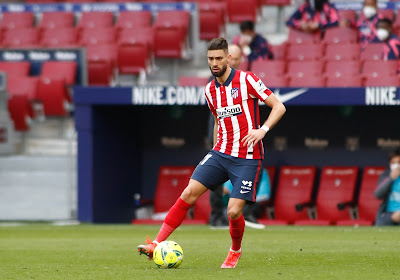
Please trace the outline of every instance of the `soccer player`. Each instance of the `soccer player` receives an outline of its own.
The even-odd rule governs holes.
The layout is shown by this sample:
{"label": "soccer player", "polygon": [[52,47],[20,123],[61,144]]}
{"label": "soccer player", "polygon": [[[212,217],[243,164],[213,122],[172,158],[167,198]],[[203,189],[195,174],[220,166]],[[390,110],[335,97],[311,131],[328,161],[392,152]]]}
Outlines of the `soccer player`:
{"label": "soccer player", "polygon": [[[192,175],[188,185],[176,202],[170,209],[156,238],[153,242],[148,237],[146,241],[147,245],[138,245],[138,253],[147,255],[151,259],[155,248],[159,242],[166,240],[170,235],[182,222],[188,210],[197,200],[203,194],[208,190],[212,190],[229,179],[234,186],[228,204],[227,211],[232,245],[226,258],[220,268],[234,268],[241,256],[241,243],[245,226],[245,222],[242,212],[246,202],[254,203],[256,196],[256,187],[264,150],[262,140],[270,129],[275,126],[284,114],[286,110],[284,106],[264,84],[261,80],[252,73],[233,69],[228,66],[231,58],[228,52],[228,42],[221,37],[210,41],[208,45],[208,62],[211,72],[215,78],[205,87],[205,95],[210,109],[214,115],[215,125],[214,134],[216,144],[198,165]],[[267,119],[261,126],[258,104],[259,99],[272,109]]]}

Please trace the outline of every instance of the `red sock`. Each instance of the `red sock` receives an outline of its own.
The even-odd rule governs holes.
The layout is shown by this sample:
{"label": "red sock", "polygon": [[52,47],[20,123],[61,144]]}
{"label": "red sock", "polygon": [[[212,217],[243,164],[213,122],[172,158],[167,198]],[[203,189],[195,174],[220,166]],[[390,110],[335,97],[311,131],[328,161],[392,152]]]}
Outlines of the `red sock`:
{"label": "red sock", "polygon": [[241,249],[241,243],[244,232],[245,226],[245,221],[242,213],[242,215],[238,218],[234,220],[233,220],[228,217],[229,219],[229,223],[230,233],[232,241],[232,245],[231,249],[235,251],[237,251]]}
{"label": "red sock", "polygon": [[189,210],[192,205],[189,204],[184,201],[180,198],[179,197],[177,201],[176,202],[171,208],[168,213],[160,230],[155,240],[155,241],[160,242],[166,240],[169,236],[176,228],[180,226],[186,215],[188,210]]}

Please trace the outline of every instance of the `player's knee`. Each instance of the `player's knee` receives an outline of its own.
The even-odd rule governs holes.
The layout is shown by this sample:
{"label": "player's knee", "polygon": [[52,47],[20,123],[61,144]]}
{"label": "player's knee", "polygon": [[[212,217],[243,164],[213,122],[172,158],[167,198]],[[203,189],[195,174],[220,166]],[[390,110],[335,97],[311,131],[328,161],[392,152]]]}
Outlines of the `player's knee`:
{"label": "player's knee", "polygon": [[240,217],[242,213],[241,209],[240,209],[237,207],[228,207],[227,212],[228,217],[232,220],[234,220]]}
{"label": "player's knee", "polygon": [[189,187],[186,187],[182,193],[181,195],[181,199],[190,204],[194,204],[198,197],[197,196],[193,190]]}

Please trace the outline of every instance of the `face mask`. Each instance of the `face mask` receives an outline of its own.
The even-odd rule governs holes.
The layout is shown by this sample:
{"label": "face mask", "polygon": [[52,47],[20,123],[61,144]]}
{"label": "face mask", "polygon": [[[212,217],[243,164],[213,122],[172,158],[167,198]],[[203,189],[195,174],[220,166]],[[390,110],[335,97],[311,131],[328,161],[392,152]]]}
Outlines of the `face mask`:
{"label": "face mask", "polygon": [[390,170],[393,170],[400,167],[400,163],[392,163],[394,164],[390,164]]}
{"label": "face mask", "polygon": [[252,36],[248,35],[241,35],[243,39],[244,40],[248,43],[250,43],[252,40]]}
{"label": "face mask", "polygon": [[246,55],[247,56],[251,54],[251,48],[248,46],[244,46],[242,49],[242,50],[245,56]]}
{"label": "face mask", "polygon": [[376,35],[380,41],[385,41],[389,36],[389,31],[385,29],[381,28],[376,30]]}
{"label": "face mask", "polygon": [[365,6],[363,9],[363,13],[365,16],[365,17],[369,19],[370,18],[376,15],[377,11],[376,8],[375,8],[371,6]]}

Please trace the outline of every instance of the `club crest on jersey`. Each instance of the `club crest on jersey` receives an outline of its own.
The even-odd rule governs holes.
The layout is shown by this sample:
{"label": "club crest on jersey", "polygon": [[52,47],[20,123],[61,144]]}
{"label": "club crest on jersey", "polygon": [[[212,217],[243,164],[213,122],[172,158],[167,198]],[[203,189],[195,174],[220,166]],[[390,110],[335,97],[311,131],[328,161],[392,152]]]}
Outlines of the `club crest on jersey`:
{"label": "club crest on jersey", "polygon": [[242,110],[240,105],[238,104],[234,105],[221,108],[216,109],[217,115],[219,119],[236,116],[242,114]]}
{"label": "club crest on jersey", "polygon": [[239,95],[239,88],[235,87],[237,88],[232,88],[231,93],[232,98],[236,99]]}

